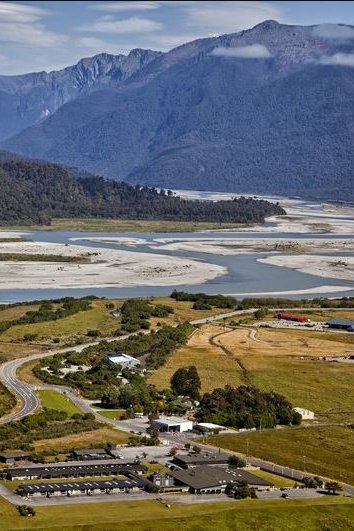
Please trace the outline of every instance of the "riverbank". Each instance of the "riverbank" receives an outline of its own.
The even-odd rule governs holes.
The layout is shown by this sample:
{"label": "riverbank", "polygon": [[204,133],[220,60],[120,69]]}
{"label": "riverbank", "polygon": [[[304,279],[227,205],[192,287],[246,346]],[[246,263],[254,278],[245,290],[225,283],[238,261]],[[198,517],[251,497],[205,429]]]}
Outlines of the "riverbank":
{"label": "riverbank", "polygon": [[199,284],[215,278],[226,273],[226,268],[221,266],[191,259],[155,254],[108,249],[95,248],[57,243],[37,242],[24,242],[20,241],[0,244],[0,253],[14,253],[30,255],[60,255],[64,257],[81,257],[87,259],[87,263],[34,262],[28,261],[22,262],[16,261],[0,262],[0,289],[10,289],[78,288],[131,287],[144,285],[149,286],[166,286]]}

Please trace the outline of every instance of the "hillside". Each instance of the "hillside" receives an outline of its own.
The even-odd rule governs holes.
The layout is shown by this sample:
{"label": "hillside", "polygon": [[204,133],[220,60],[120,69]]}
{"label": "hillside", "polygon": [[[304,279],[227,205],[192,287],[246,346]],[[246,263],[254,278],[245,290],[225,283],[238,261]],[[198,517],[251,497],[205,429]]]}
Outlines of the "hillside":
{"label": "hillside", "polygon": [[[328,38],[322,26],[307,27],[282,25],[272,21],[266,21],[249,30],[234,34],[194,41],[166,53],[157,54],[123,80],[118,87],[111,83],[96,84],[93,92],[64,104],[45,119],[4,142],[4,148],[27,156],[54,161],[118,180],[161,187],[229,191],[239,193],[267,193],[283,195],[300,195],[312,198],[354,199],[353,105],[354,71],[345,60],[352,53],[352,38]],[[354,27],[337,25],[338,29]]]}
{"label": "hillside", "polygon": [[83,218],[88,217],[162,220],[209,221],[242,223],[263,221],[266,216],[285,213],[283,209],[269,202],[243,198],[210,203],[183,200],[173,196],[172,192],[158,191],[153,188],[134,186],[121,182],[110,181],[101,177],[80,174],[80,172],[53,164],[20,159],[12,160],[10,154],[0,153],[0,224],[25,223],[48,223],[53,218]]}

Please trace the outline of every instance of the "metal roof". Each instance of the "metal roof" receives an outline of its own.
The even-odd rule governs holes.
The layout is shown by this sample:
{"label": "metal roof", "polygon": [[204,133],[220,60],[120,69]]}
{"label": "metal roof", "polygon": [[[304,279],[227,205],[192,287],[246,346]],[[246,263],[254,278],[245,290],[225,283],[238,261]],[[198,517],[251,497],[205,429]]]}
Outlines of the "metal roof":
{"label": "metal roof", "polygon": [[30,484],[20,485],[18,489],[21,492],[27,493],[44,492],[69,492],[75,490],[82,490],[124,488],[131,488],[136,487],[143,488],[147,482],[142,479],[135,479],[114,480],[106,481],[74,482],[56,483],[34,484]]}
{"label": "metal roof", "polygon": [[141,471],[144,469],[141,465],[133,463],[122,464],[118,463],[109,463],[105,464],[93,464],[87,465],[83,464],[77,465],[47,467],[45,466],[22,468],[17,468],[7,469],[7,474],[12,477],[37,476],[42,476],[55,478],[64,475],[78,476],[83,475],[90,475],[94,476],[97,474],[111,475],[116,473],[137,471]]}
{"label": "metal roof", "polygon": [[354,329],[354,322],[353,320],[337,319],[332,319],[327,322],[328,325],[335,325],[342,326],[353,327]]}
{"label": "metal roof", "polygon": [[203,465],[192,469],[173,471],[169,472],[169,475],[181,482],[195,489],[211,488],[216,487],[225,486],[230,483],[238,484],[244,481],[251,485],[258,486],[272,486],[271,483],[248,472],[242,469],[226,469],[205,465]]}

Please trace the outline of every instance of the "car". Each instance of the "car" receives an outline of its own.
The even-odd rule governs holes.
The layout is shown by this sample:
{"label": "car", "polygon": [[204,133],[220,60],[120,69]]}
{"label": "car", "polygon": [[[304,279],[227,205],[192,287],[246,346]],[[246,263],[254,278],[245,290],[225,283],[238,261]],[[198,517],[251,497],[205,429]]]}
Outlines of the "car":
{"label": "car", "polygon": [[282,496],[280,497],[285,499],[289,497],[289,494],[288,494],[284,492],[280,495]]}

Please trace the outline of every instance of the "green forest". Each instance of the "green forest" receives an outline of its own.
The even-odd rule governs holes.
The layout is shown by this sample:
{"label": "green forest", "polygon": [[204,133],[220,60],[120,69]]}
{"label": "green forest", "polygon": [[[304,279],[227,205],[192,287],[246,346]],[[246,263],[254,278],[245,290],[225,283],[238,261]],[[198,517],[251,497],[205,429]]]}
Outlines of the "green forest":
{"label": "green forest", "polygon": [[242,197],[228,201],[209,202],[184,200],[175,196],[173,192],[108,180],[104,178],[81,173],[76,170],[49,163],[29,160],[12,160],[0,157],[0,182],[1,192],[0,203],[0,223],[5,224],[23,223],[49,224],[53,218],[97,218],[219,222],[245,223],[262,222],[266,216],[286,214],[284,210],[278,205],[266,201]]}

